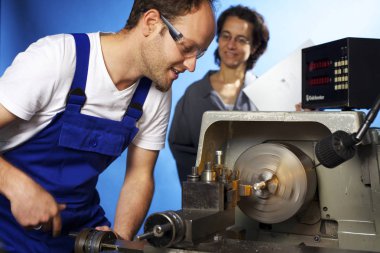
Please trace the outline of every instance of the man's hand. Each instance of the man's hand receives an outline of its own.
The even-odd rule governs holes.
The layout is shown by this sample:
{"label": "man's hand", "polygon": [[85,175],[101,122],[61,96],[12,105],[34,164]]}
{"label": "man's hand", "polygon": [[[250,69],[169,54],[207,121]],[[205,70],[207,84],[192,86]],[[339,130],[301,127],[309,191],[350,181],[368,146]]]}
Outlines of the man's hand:
{"label": "man's hand", "polygon": [[65,208],[65,204],[58,204],[52,196],[44,189],[27,175],[10,164],[0,157],[0,192],[8,198],[11,204],[11,209],[12,213],[21,226],[28,228],[38,228],[46,231],[50,230],[53,236],[57,236],[60,234],[62,226],[60,212]]}
{"label": "man's hand", "polygon": [[120,235],[119,235],[108,226],[97,226],[95,229],[99,231],[109,232],[113,232],[118,239],[121,238]]}
{"label": "man's hand", "polygon": [[28,182],[22,183],[19,187],[14,189],[10,199],[12,213],[18,222],[23,226],[28,228],[42,226],[42,229],[47,230],[51,228],[53,236],[57,236],[60,234],[62,225],[60,213],[66,206],[62,204],[57,204],[53,197],[40,186],[31,180]]}
{"label": "man's hand", "polygon": [[[57,236],[60,234],[62,225],[60,213],[66,206],[62,204],[58,204],[50,194],[23,172],[13,166],[3,159],[0,154],[0,193],[6,196],[10,201],[12,214],[22,227],[40,229],[44,231],[51,231],[53,236]],[[7,110],[4,106],[0,104],[0,128],[5,126],[16,120],[17,117]]]}
{"label": "man's hand", "polygon": [[305,112],[312,111],[316,111],[311,109],[306,109],[302,108],[302,103],[300,102],[296,104],[295,105],[295,111],[307,111]]}

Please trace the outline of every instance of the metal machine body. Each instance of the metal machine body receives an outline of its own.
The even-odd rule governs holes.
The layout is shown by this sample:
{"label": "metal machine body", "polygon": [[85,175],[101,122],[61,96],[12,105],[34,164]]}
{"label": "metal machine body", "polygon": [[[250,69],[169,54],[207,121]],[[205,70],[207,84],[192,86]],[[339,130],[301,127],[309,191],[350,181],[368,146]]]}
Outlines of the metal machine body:
{"label": "metal machine body", "polygon": [[351,134],[358,130],[364,118],[364,114],[359,112],[206,112],[203,118],[196,165],[183,185],[182,210],[155,213],[148,217],[144,225],[145,233],[137,238],[146,239],[147,243],[137,244],[118,240],[112,236],[84,231],[77,236],[76,245],[76,253],[93,252],[265,252],[337,252],[380,252],[380,209],[379,134],[377,130],[371,129],[358,147],[354,158],[332,169],[326,168],[319,164],[315,154],[316,143],[339,129]]}
{"label": "metal machine body", "polygon": [[155,213],[148,217],[144,225],[144,234],[138,236],[138,239],[146,239],[152,245],[156,247],[173,247],[183,249],[194,247],[199,244],[209,240],[213,241],[213,237],[217,234],[221,234],[225,232],[227,228],[235,224],[235,209],[238,199],[238,181],[235,174],[231,170],[225,169],[221,163],[221,157],[222,153],[218,151],[217,160],[220,161],[212,165],[211,162],[206,163],[202,173],[199,174],[197,168],[194,167],[188,181],[183,182],[182,195],[182,209],[177,211],[170,211]]}
{"label": "metal machine body", "polygon": [[[378,155],[378,130],[371,129],[358,147],[358,151],[354,158],[332,169],[325,168],[321,165],[315,166],[317,189],[310,202],[305,200],[306,208],[300,208],[298,212],[290,218],[279,221],[263,223],[257,213],[246,209],[244,214],[244,205],[255,205],[255,201],[241,199],[236,214],[236,225],[246,228],[248,240],[291,244],[295,245],[302,243],[312,246],[357,250],[380,251],[380,235],[378,231],[380,227],[380,193]],[[363,114],[358,112],[213,112],[206,112],[203,118],[196,165],[201,169],[206,161],[212,161],[215,150],[224,150],[225,167],[236,168],[236,163],[245,151],[253,147],[268,143],[286,143],[298,148],[317,165],[318,161],[315,155],[314,150],[316,143],[338,129],[352,134],[358,130],[363,120]],[[260,160],[251,160],[247,156],[248,162],[253,164]],[[268,168],[272,165],[269,158],[266,163]],[[241,181],[255,179],[242,177]],[[280,185],[287,182],[279,180]]]}
{"label": "metal machine body", "polygon": [[[95,242],[90,242],[91,238],[85,235],[81,232],[78,236],[77,241],[85,242],[82,248],[74,250],[77,253],[110,253],[114,252],[135,253],[198,253],[202,252],[205,253],[217,252],[224,253],[249,253],[253,252],[268,253],[370,253],[367,251],[357,251],[337,249],[327,248],[320,248],[303,245],[292,246],[290,245],[252,241],[231,239],[214,240],[214,242],[202,243],[192,247],[187,247],[186,249],[170,248],[155,247],[146,243],[144,243],[133,241],[133,242],[122,240],[116,240],[111,241],[107,240],[99,243]],[[104,237],[113,232],[92,231],[90,237]]]}

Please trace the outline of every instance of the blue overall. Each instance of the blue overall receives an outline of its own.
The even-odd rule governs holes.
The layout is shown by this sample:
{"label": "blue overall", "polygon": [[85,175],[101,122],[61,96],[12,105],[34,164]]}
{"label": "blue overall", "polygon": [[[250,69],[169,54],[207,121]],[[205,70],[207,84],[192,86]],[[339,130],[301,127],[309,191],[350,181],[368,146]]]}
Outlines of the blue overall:
{"label": "blue overall", "polygon": [[148,78],[142,78],[135,92],[123,118],[121,122],[81,114],[80,111],[86,100],[85,91],[87,77],[90,45],[88,36],[84,34],[73,34],[75,39],[77,60],[74,78],[64,111],[56,115],[48,126],[29,140],[13,149],[4,153],[3,157],[9,162],[26,173],[52,195],[58,203],[66,203],[66,209],[61,212],[62,224],[62,235],[54,239],[50,233],[32,229],[28,230],[20,226],[11,213],[9,201],[2,195],[0,195],[0,240],[5,248],[6,252],[45,252],[73,252],[74,238],[68,237],[69,232],[78,231],[86,227],[93,227],[101,225],[110,225],[102,208],[99,204],[99,197],[96,187],[99,174],[126,149],[138,132],[136,123],[142,115],[142,108],[152,83]]}

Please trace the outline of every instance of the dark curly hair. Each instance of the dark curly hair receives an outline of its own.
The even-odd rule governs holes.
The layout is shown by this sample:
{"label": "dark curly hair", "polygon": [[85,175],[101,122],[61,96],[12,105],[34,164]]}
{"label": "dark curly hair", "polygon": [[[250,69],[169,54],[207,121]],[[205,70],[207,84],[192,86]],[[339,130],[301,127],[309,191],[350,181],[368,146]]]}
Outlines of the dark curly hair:
{"label": "dark curly hair", "polygon": [[[238,5],[237,6],[233,6],[225,10],[219,17],[217,21],[217,41],[219,40],[219,36],[221,32],[225,22],[228,17],[234,16],[251,23],[253,25],[252,36],[253,38],[251,46],[257,49],[248,59],[247,62],[246,70],[252,69],[257,61],[260,57],[265,51],[267,47],[269,39],[269,31],[265,23],[263,16],[254,10],[244,6]],[[220,67],[220,56],[217,48],[214,53],[215,59],[215,63]]]}
{"label": "dark curly hair", "polygon": [[128,30],[133,29],[137,24],[143,13],[151,9],[155,9],[159,11],[163,16],[169,20],[171,20],[178,16],[183,16],[189,13],[194,9],[198,9],[203,2],[209,2],[212,8],[214,8],[213,4],[215,0],[135,0],[129,17],[126,24],[124,28]]}

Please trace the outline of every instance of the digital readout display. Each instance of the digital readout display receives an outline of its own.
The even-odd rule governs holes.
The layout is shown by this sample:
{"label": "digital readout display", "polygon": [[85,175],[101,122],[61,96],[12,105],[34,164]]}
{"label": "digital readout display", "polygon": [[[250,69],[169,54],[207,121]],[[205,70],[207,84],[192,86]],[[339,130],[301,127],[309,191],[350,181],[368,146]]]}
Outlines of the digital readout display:
{"label": "digital readout display", "polygon": [[316,77],[308,79],[307,81],[310,86],[314,86],[325,85],[329,84],[331,82],[331,78],[329,77],[323,76],[321,77]]}
{"label": "digital readout display", "polygon": [[312,61],[308,63],[308,70],[310,71],[314,71],[316,70],[328,68],[333,65],[332,61],[327,59],[321,59],[323,60]]}

